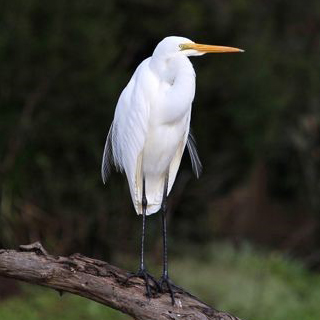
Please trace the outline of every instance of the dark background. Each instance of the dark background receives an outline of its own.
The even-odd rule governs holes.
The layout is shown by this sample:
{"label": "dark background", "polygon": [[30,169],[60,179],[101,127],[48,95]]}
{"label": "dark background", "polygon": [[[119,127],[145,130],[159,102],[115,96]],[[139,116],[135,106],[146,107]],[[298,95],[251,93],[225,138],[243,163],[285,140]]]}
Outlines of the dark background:
{"label": "dark background", "polygon": [[[224,1],[195,0],[181,1],[122,0],[64,1],[11,0],[2,2],[0,17],[0,247],[16,248],[20,244],[40,240],[51,253],[66,254],[77,252],[115,262],[118,255],[137,256],[141,222],[134,212],[125,177],[114,173],[107,185],[103,186],[100,175],[100,165],[105,140],[119,95],[139,63],[151,54],[157,43],[167,35],[181,35],[200,43],[234,46],[247,50],[244,54],[208,55],[192,59],[197,75],[197,91],[193,107],[192,124],[204,170],[199,181],[192,175],[190,161],[186,155],[170,198],[169,252],[188,252],[187,242],[199,247],[209,242],[227,239],[236,245],[245,240],[263,247],[279,249],[303,259],[309,268],[319,268],[320,254],[320,149],[319,145],[320,107],[320,4],[319,0],[302,1],[270,0],[250,1],[246,0]],[[159,214],[148,219],[148,251],[161,246]]]}

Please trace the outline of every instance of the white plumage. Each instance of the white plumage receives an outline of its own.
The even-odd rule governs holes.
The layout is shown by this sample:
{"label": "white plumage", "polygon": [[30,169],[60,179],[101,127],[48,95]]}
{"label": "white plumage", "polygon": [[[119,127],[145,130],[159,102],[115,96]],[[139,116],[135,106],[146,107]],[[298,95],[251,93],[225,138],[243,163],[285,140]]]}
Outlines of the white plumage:
{"label": "white plumage", "polygon": [[137,213],[142,215],[142,195],[143,177],[145,181],[147,204],[146,215],[157,212],[161,206],[166,175],[168,172],[168,185],[167,194],[169,194],[175,180],[186,144],[188,147],[194,172],[198,177],[201,171],[201,164],[195,146],[193,137],[189,134],[192,102],[195,94],[195,73],[188,56],[199,55],[209,52],[218,52],[239,51],[239,49],[224,47],[200,45],[186,38],[180,37],[167,37],[158,44],[154,51],[152,56],[144,60],[138,67],[127,85],[120,95],[116,108],[114,119],[108,134],[103,156],[102,167],[102,176],[105,184],[112,163],[119,170],[125,172],[129,184],[132,200]]}

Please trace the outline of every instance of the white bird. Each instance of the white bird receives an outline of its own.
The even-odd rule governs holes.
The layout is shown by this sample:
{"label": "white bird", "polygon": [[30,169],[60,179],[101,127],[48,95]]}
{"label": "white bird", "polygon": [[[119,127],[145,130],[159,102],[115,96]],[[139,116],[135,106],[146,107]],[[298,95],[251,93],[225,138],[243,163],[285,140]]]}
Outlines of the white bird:
{"label": "white bird", "polygon": [[[195,93],[195,72],[188,57],[201,55],[211,52],[242,52],[243,50],[236,48],[198,44],[185,37],[170,36],[162,40],[156,47],[151,57],[147,58],[139,65],[129,82],[120,95],[111,127],[108,134],[103,155],[102,166],[102,176],[104,184],[110,172],[111,164],[115,165],[116,169],[126,174],[134,207],[137,213],[143,216],[140,269],[134,276],[142,277],[146,283],[147,296],[151,296],[150,279],[158,289],[162,290],[165,283],[171,295],[173,305],[174,303],[173,286],[168,276],[166,228],[166,200],[174,183],[184,150],[187,145],[191,159],[193,171],[198,178],[202,168],[195,146],[194,140],[190,133],[191,108]],[[163,274],[159,283],[145,270],[144,259],[145,216],[158,212],[162,208],[164,259]]]}

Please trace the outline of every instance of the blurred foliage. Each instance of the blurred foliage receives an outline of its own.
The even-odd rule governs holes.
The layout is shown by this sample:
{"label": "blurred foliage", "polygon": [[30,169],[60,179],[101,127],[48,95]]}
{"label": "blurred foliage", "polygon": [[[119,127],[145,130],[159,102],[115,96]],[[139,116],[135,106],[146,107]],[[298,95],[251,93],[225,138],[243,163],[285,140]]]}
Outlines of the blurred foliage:
{"label": "blurred foliage", "polygon": [[130,317],[126,316],[115,310],[87,299],[77,296],[66,294],[60,298],[57,292],[51,291],[47,289],[24,285],[22,287],[23,290],[21,295],[7,300],[0,303],[0,318],[6,320],[53,320],[57,319],[78,320],[102,319],[125,320],[131,319]]}
{"label": "blurred foliage", "polygon": [[[247,244],[243,244],[236,249],[228,243],[209,244],[200,250],[197,246],[189,244],[191,255],[173,260],[171,266],[172,276],[175,281],[210,304],[221,310],[227,310],[243,319],[272,320],[309,320],[320,319],[320,276],[312,274],[298,261],[293,260],[275,251],[268,253],[257,250]],[[24,285],[22,293],[18,296],[0,302],[0,318],[6,320],[16,320],[87,319],[110,319],[117,320],[129,318],[111,309],[91,301],[65,293],[61,298],[56,291],[37,287]]]}
{"label": "blurred foliage", "polygon": [[[247,238],[310,255],[319,247],[320,169],[319,129],[320,47],[320,2],[315,0],[307,2],[280,0],[261,1],[236,0],[230,1],[188,0],[184,1],[118,0],[72,1],[4,0],[0,13],[0,57],[1,63],[0,92],[0,246],[10,247],[40,239],[50,249],[60,253],[77,251],[110,259],[120,252],[135,252],[140,230],[140,221],[135,216],[124,176],[113,175],[107,186],[103,187],[100,176],[100,165],[105,139],[119,94],[142,59],[150,55],[156,44],[166,35],[183,35],[198,42],[237,46],[247,50],[243,55],[212,55],[193,59],[197,75],[197,88],[192,123],[205,171],[199,181],[191,178],[189,160],[185,159],[171,198],[171,234],[180,239],[189,239],[194,242],[205,242],[216,236]],[[151,223],[149,238],[160,228],[156,217]],[[303,243],[302,248],[296,249],[296,243]]]}
{"label": "blurred foliage", "polygon": [[173,266],[173,277],[186,288],[190,288],[192,293],[204,298],[208,303],[217,307],[221,310],[227,310],[241,318],[263,320],[272,319],[276,320],[295,319],[301,319],[310,320],[319,318],[320,312],[319,300],[320,296],[319,286],[320,282],[320,276],[311,274],[307,271],[301,263],[284,256],[275,250],[268,253],[258,251],[248,244],[243,244],[236,248],[226,243],[207,246],[204,250],[195,249],[193,258],[178,259]]}

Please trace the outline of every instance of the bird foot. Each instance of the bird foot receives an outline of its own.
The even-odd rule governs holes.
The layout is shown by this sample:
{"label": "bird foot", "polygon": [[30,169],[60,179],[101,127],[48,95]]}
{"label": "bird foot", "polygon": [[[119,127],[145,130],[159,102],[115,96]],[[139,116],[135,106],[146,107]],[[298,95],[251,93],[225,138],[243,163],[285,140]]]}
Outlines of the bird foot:
{"label": "bird foot", "polygon": [[175,285],[168,276],[163,275],[160,279],[159,282],[159,286],[162,293],[169,293],[171,298],[172,305],[176,304],[175,303],[175,300],[174,293],[180,292],[184,292],[185,291],[181,288]]}
{"label": "bird foot", "polygon": [[146,269],[139,269],[138,272],[129,274],[125,282],[126,283],[133,278],[140,278],[144,280],[146,288],[146,296],[149,298],[151,298],[153,294],[155,294],[161,291],[161,289],[157,281],[151,274],[146,271]]}

